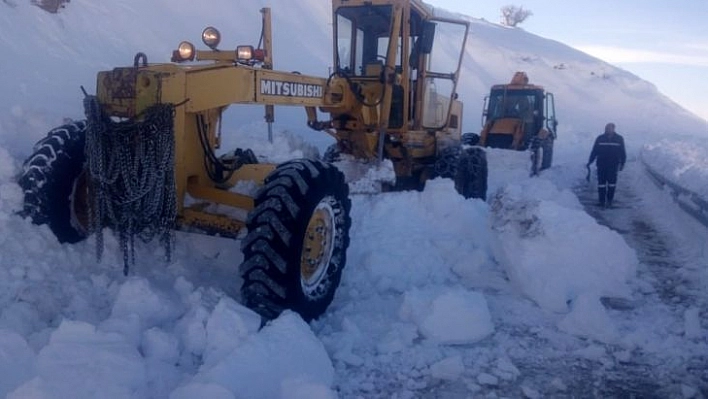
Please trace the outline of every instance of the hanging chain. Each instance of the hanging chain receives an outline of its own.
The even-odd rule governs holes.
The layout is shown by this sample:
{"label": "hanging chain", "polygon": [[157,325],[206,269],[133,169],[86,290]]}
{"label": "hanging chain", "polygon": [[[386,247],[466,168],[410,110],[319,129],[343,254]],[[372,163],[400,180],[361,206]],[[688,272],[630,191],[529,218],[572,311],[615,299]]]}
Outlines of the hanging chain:
{"label": "hanging chain", "polygon": [[90,190],[93,199],[90,203],[90,220],[89,231],[96,236],[97,260],[103,256],[103,227],[110,227],[118,233],[124,261],[124,274],[128,273],[129,267],[135,265],[135,236],[147,243],[158,235],[164,247],[167,260],[171,259],[173,243],[173,229],[176,216],[176,192],[174,172],[174,130],[173,126],[174,106],[170,104],[157,104],[145,110],[141,121],[114,122],[103,113],[95,96],[87,96],[84,101],[85,113],[88,121],[85,152],[90,176]]}

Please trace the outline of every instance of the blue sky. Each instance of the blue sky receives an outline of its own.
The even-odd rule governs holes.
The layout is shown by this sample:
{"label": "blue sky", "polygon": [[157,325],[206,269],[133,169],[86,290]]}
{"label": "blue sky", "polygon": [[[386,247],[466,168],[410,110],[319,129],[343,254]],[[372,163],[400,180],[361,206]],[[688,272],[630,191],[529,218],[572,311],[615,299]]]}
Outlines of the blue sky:
{"label": "blue sky", "polygon": [[529,32],[567,44],[622,68],[656,85],[660,91],[687,109],[708,121],[708,0],[646,0],[640,1],[599,0],[580,2],[561,0],[526,0],[518,2],[503,0],[486,0],[482,2],[466,0],[424,0],[431,5],[498,23],[501,7],[510,4],[521,6],[533,12],[532,16],[518,26]]}

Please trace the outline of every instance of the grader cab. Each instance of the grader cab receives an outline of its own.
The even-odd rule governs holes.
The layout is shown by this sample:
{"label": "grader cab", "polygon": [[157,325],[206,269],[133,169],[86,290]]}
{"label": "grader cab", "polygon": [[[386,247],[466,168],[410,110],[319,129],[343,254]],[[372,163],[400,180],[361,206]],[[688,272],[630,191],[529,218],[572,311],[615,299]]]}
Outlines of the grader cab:
{"label": "grader cab", "polygon": [[[100,253],[102,232],[107,226],[118,235],[124,252],[125,270],[136,263],[134,240],[160,238],[170,256],[174,229],[239,238],[244,259],[240,266],[242,302],[269,320],[285,309],[297,311],[306,321],[320,316],[331,302],[345,266],[351,223],[349,189],[342,172],[328,161],[301,158],[278,165],[261,163],[249,149],[239,148],[217,154],[221,144],[223,111],[233,104],[264,104],[267,123],[273,122],[273,106],[304,106],[307,125],[336,137],[336,153],[375,163],[390,159],[397,178],[391,189],[421,188],[427,179],[439,176],[454,179],[457,190],[466,197],[486,197],[486,159],[483,149],[460,145],[462,105],[455,92],[468,28],[467,22],[435,17],[420,0],[333,0],[334,68],[330,77],[315,77],[273,69],[270,9],[263,9],[262,47],[222,45],[220,31],[210,26],[201,33],[206,50],[199,50],[190,42],[182,42],[173,53],[171,63],[149,64],[146,55],[138,52],[132,65],[98,73],[96,95],[85,94],[84,106],[86,119],[57,128],[37,143],[18,181],[25,193],[23,214],[37,224],[47,224],[61,242],[74,243],[95,235]],[[243,189],[242,182],[256,182],[260,188],[256,193]]]}

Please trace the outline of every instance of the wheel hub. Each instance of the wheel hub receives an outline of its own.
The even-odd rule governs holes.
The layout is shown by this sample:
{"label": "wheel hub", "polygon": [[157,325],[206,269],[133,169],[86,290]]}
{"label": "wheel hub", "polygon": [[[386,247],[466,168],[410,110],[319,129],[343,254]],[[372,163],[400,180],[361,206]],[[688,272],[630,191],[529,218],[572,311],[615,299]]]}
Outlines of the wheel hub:
{"label": "wheel hub", "polygon": [[87,234],[89,230],[90,218],[89,214],[90,210],[89,200],[90,196],[89,192],[88,173],[84,169],[75,182],[72,191],[70,202],[71,222],[72,226],[82,233]]}
{"label": "wheel hub", "polygon": [[334,246],[334,239],[335,235],[334,226],[334,212],[332,206],[324,200],[318,204],[313,212],[305,232],[302,255],[300,265],[301,283],[303,288],[306,293],[310,293],[314,291],[325,275],[330,262]]}

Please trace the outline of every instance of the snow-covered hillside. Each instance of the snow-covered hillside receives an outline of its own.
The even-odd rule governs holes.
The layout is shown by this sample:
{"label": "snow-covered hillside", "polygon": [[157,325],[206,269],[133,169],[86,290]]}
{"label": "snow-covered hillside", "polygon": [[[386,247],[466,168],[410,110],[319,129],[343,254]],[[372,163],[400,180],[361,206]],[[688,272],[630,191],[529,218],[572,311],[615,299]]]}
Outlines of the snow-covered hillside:
{"label": "snow-covered hillside", "polygon": [[[535,179],[528,179],[528,154],[489,149],[490,201],[463,200],[448,180],[431,180],[425,191],[353,196],[351,244],[342,283],[327,314],[308,325],[289,311],[259,331],[259,318],[238,303],[240,280],[237,269],[242,258],[238,241],[179,233],[172,262],[165,263],[157,243],[139,246],[137,263],[130,277],[124,277],[118,240],[106,234],[104,261],[96,263],[93,239],[74,245],[60,245],[46,226],[36,226],[14,214],[22,205],[22,193],[14,179],[34,143],[65,118],[82,119],[81,86],[93,92],[97,71],[131,64],[136,51],[146,52],[150,62],[166,62],[179,40],[197,40],[205,25],[217,26],[224,35],[224,45],[256,44],[260,31],[260,8],[272,6],[275,68],[326,77],[331,61],[331,4],[321,0],[184,1],[74,0],[58,15],[50,15],[24,1],[0,2],[0,45],[5,60],[0,64],[0,282],[0,396],[52,398],[316,398],[601,397],[614,394],[658,392],[659,397],[708,397],[708,324],[708,272],[705,267],[707,231],[677,210],[665,194],[651,186],[637,159],[641,148],[654,157],[653,164],[684,178],[680,183],[691,186],[705,177],[707,123],[685,111],[637,77],[552,40],[472,18],[459,95],[465,103],[464,130],[478,131],[483,97],[491,84],[507,82],[518,69],[555,94],[560,124],[554,166]],[[260,107],[257,111],[229,110],[223,147],[249,147],[272,161],[304,156],[327,144],[327,136],[306,129],[302,109],[277,109],[276,142],[268,145]],[[627,142],[630,157],[617,191],[620,208],[601,215],[617,224],[601,225],[585,211],[582,194],[594,193],[585,181],[585,164],[594,136],[611,120]],[[651,232],[662,241],[645,254],[622,232]],[[646,259],[670,257],[672,267],[656,274]],[[662,290],[666,281],[674,281],[672,292]]]}
{"label": "snow-covered hillside", "polygon": [[[268,5],[273,10],[274,61],[276,69],[326,76],[331,65],[331,7],[327,1],[305,0],[295,3],[285,0],[257,0],[237,4],[224,0],[211,1],[208,7],[189,1],[156,0],[147,5],[124,1],[105,3],[77,0],[59,15],[52,15],[20,2],[13,9],[3,2],[0,23],[3,30],[0,38],[6,59],[1,68],[6,93],[13,93],[0,99],[0,128],[6,131],[0,144],[11,142],[25,148],[64,118],[82,118],[80,85],[90,92],[95,88],[95,72],[118,66],[131,65],[137,51],[146,53],[150,62],[166,62],[179,41],[187,39],[197,42],[202,29],[209,24],[218,27],[224,35],[223,47],[257,43],[260,31],[260,9]],[[526,71],[532,82],[542,85],[555,94],[561,137],[557,144],[562,148],[591,142],[590,136],[600,132],[606,122],[614,120],[620,132],[626,134],[631,148],[639,148],[639,144],[656,140],[658,134],[708,134],[706,122],[690,114],[656,91],[654,86],[626,72],[555,41],[480,20],[470,19],[472,23],[459,90],[461,99],[465,102],[464,130],[479,131],[482,100],[492,84],[507,82],[516,70]],[[276,117],[282,127],[314,136],[319,136],[306,130],[303,111],[282,109]],[[260,113],[232,111],[231,123],[235,128],[260,119]]]}

